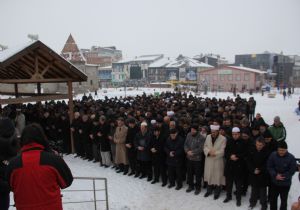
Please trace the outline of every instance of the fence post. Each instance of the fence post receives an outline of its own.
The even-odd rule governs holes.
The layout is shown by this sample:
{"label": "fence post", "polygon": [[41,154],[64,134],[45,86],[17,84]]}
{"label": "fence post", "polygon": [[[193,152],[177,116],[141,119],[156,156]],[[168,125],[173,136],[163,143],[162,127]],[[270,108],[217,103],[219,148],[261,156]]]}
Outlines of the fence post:
{"label": "fence post", "polygon": [[107,184],[107,180],[105,177],[105,186],[106,200],[106,209],[109,210],[108,196],[108,191]]}
{"label": "fence post", "polygon": [[93,186],[94,196],[94,200],[95,210],[97,210],[96,198],[96,194],[95,183],[95,179],[93,179]]}

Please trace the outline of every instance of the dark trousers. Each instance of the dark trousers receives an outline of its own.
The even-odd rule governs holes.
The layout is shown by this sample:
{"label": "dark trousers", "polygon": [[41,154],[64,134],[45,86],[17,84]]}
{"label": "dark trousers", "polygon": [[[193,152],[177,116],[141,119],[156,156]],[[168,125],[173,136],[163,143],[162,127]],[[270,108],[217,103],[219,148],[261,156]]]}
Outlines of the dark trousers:
{"label": "dark trousers", "polygon": [[270,199],[270,210],[277,210],[277,204],[278,196],[280,196],[281,202],[280,210],[287,210],[287,203],[288,195],[290,188],[290,186],[282,186],[272,185],[270,191],[271,196]]}
{"label": "dark trousers", "polygon": [[175,181],[176,179],[177,186],[182,186],[182,175],[183,177],[182,170],[182,165],[174,166],[168,165],[168,173],[169,181],[171,185],[175,185]]}
{"label": "dark trousers", "polygon": [[131,171],[131,172],[135,173],[136,171],[137,164],[136,153],[135,151],[132,151],[128,149],[127,152],[128,150],[128,156],[129,164]]}
{"label": "dark trousers", "polygon": [[90,160],[94,159],[93,158],[93,147],[92,149],[93,145],[93,144],[88,142],[88,143],[85,144],[86,147],[85,148],[86,157]]}
{"label": "dark trousers", "polygon": [[260,187],[252,186],[251,191],[250,204],[251,206],[255,206],[259,198],[260,202],[260,203],[262,207],[262,209],[267,209],[267,188],[265,187]]}
{"label": "dark trousers", "polygon": [[0,193],[0,210],[8,210],[9,208],[10,200],[9,193]]}
{"label": "dark trousers", "polygon": [[236,197],[237,201],[240,201],[241,199],[242,190],[243,182],[243,177],[239,177],[227,176],[226,179],[226,185],[227,197],[232,197],[232,193],[233,183],[235,183],[236,189]]}
{"label": "dark trousers", "polygon": [[[201,161],[195,161],[187,160],[187,181],[188,185],[192,187],[201,188],[201,184],[203,173],[201,166]],[[194,176],[196,181],[194,184]]]}
{"label": "dark trousers", "polygon": [[147,177],[152,179],[152,170],[151,161],[142,161],[138,160],[137,174],[140,174],[144,176],[149,176]]}
{"label": "dark trousers", "polygon": [[155,181],[159,181],[159,177],[161,177],[162,181],[162,183],[167,183],[167,167],[165,163],[165,161],[157,159],[155,160],[153,160],[152,165],[153,165],[154,173],[154,179]]}
{"label": "dark trousers", "polygon": [[94,160],[96,161],[100,161],[101,157],[100,152],[100,145],[96,143],[93,143],[92,147]]}

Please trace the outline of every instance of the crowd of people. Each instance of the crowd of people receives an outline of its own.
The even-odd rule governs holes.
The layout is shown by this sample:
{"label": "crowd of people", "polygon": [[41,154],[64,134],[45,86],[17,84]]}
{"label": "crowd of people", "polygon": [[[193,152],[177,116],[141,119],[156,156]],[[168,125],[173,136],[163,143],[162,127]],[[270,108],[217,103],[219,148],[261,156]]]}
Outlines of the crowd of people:
{"label": "crowd of people", "polygon": [[[266,210],[269,202],[271,210],[277,209],[277,201],[279,194],[281,199],[281,210],[287,209],[287,200],[292,178],[297,169],[295,157],[287,151],[288,147],[285,141],[286,135],[286,130],[279,116],[274,117],[273,125],[268,125],[259,113],[255,114],[256,102],[252,96],[248,101],[240,97],[223,99],[197,97],[183,93],[176,93],[166,92],[158,96],[146,95],[122,98],[108,98],[96,100],[90,96],[74,101],[74,110],[69,110],[66,102],[51,102],[22,105],[10,105],[0,109],[1,115],[6,116],[14,120],[18,135],[22,136],[23,130],[26,124],[37,123],[41,125],[47,138],[63,153],[70,154],[72,150],[70,136],[73,135],[76,156],[88,161],[99,162],[101,167],[112,167],[119,173],[141,179],[145,179],[152,184],[161,183],[162,187],[174,188],[178,190],[182,189],[184,181],[188,186],[185,192],[197,195],[206,187],[205,197],[213,196],[216,201],[223,190],[227,193],[224,203],[231,202],[234,193],[236,200],[236,205],[241,207],[242,197],[248,192],[249,184],[251,188],[249,209],[254,208],[260,202],[262,210]],[[74,118],[70,124],[68,116],[70,111],[74,111]],[[233,193],[233,184],[236,189]]]}

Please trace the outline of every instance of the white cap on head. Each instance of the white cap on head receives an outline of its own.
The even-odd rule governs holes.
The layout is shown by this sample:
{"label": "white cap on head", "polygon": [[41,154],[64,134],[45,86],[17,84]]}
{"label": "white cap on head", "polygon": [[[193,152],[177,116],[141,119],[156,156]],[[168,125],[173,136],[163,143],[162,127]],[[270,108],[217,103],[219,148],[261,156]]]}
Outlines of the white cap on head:
{"label": "white cap on head", "polygon": [[174,112],[172,111],[168,111],[167,114],[167,116],[173,116],[174,114]]}
{"label": "white cap on head", "polygon": [[232,133],[239,133],[240,131],[241,130],[237,127],[235,127],[232,129]]}
{"label": "white cap on head", "polygon": [[148,124],[146,122],[142,122],[141,125],[142,126],[147,126]]}
{"label": "white cap on head", "polygon": [[151,119],[151,124],[156,124],[156,120],[154,118],[152,121]]}
{"label": "white cap on head", "polygon": [[210,129],[213,131],[218,131],[220,128],[220,126],[218,125],[210,125]]}

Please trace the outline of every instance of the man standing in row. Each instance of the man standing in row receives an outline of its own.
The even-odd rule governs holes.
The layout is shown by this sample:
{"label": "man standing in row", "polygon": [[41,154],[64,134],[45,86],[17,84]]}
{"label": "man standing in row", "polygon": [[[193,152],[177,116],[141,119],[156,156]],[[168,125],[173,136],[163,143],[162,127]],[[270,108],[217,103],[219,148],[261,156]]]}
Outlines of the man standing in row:
{"label": "man standing in row", "polygon": [[[199,126],[196,124],[191,126],[191,132],[187,134],[186,140],[184,145],[184,149],[186,153],[187,157],[187,181],[189,186],[186,192],[190,192],[194,190],[195,188],[195,195],[199,194],[201,190],[201,184],[203,173],[201,165],[202,159],[203,150],[205,139],[200,133],[198,130]],[[194,175],[196,179],[196,183],[194,183]]]}

